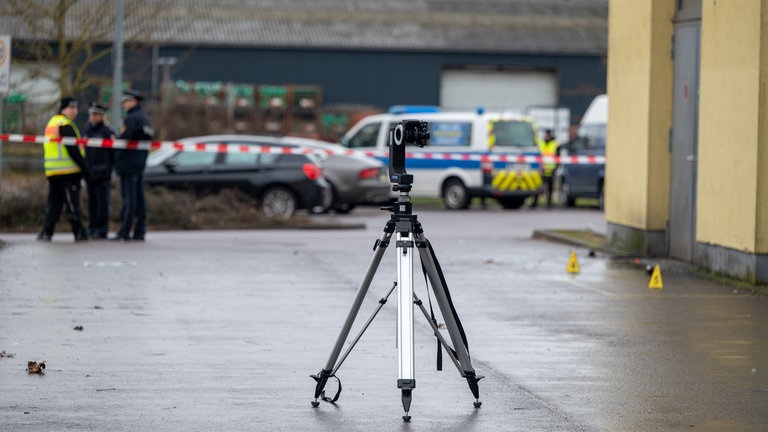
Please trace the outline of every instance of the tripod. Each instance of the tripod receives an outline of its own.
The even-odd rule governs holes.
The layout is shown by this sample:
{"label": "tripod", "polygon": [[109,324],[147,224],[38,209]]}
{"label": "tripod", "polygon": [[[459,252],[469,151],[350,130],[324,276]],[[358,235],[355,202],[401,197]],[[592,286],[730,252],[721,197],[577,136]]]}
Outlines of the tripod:
{"label": "tripod", "polygon": [[[385,226],[383,236],[374,244],[374,255],[361,284],[327,363],[319,373],[311,376],[316,382],[314,399],[311,403],[314,408],[319,406],[318,397],[332,403],[337,400],[341,391],[341,382],[335,397],[325,397],[324,388],[329,378],[334,377],[337,381],[336,372],[354,347],[396,287],[398,311],[397,320],[398,375],[397,386],[400,390],[404,411],[403,420],[408,422],[413,389],[415,388],[414,355],[413,304],[417,305],[429,322],[436,337],[468,384],[475,398],[474,407],[480,408],[478,381],[484,377],[476,375],[471,363],[466,337],[451,300],[442,272],[429,242],[424,236],[422,226],[413,212],[409,194],[412,182],[412,175],[402,173],[391,177],[397,180],[394,190],[400,193],[394,206],[382,208],[393,213]],[[398,279],[386,297],[381,299],[378,306],[339,361],[339,356],[384,253],[396,232],[397,265]],[[450,347],[440,332],[437,325],[413,291],[413,247],[418,251],[424,271],[429,280],[454,348]]]}

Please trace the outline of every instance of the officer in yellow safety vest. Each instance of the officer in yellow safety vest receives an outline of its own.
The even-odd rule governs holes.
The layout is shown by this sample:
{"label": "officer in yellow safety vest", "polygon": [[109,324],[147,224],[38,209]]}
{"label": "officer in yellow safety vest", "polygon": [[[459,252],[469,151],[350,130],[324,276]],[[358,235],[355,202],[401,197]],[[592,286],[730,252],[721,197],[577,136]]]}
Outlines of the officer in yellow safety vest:
{"label": "officer in yellow safety vest", "polygon": [[[546,195],[547,203],[547,207],[551,209],[552,201],[552,195],[554,180],[554,174],[558,164],[554,162],[542,162],[542,180]],[[556,157],[558,152],[559,145],[552,133],[551,129],[546,130],[544,139],[538,141],[540,152],[543,157]],[[535,195],[531,207],[537,207],[539,195]]]}
{"label": "officer in yellow safety vest", "polygon": [[37,239],[41,241],[51,241],[63,206],[66,206],[67,218],[70,224],[76,241],[84,241],[89,239],[81,220],[80,201],[81,179],[89,179],[89,171],[83,156],[85,151],[76,144],[64,144],[58,140],[63,137],[80,137],[79,130],[73,121],[78,113],[78,103],[74,98],[66,97],[61,99],[59,112],[50,119],[45,130],[44,152],[45,162],[45,172],[49,186],[44,218],[43,228]]}

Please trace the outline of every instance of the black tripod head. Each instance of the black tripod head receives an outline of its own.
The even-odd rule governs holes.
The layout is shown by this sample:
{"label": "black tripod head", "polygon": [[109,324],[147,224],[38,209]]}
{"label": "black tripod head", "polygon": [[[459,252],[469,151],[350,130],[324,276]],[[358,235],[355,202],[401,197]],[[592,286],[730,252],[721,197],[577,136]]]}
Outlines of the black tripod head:
{"label": "black tripod head", "polygon": [[393,190],[398,191],[409,191],[413,182],[413,176],[407,173],[405,167],[406,154],[405,147],[409,144],[421,147],[425,146],[430,136],[428,129],[428,123],[417,120],[403,120],[390,130],[390,135],[389,146],[390,150],[389,163],[389,172],[390,180],[393,184]]}

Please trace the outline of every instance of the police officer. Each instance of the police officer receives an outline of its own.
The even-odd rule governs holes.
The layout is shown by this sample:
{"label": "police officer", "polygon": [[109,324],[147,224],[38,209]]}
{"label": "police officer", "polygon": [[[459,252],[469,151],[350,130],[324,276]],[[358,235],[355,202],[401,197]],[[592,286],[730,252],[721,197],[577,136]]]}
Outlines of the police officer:
{"label": "police officer", "polygon": [[[110,240],[124,241],[133,240],[144,241],[146,232],[146,207],[143,183],[143,175],[148,152],[144,150],[115,149],[115,171],[120,178],[121,196],[122,205],[120,214],[121,224],[116,236]],[[130,89],[123,92],[122,104],[126,114],[121,128],[121,132],[118,138],[131,141],[152,140],[154,133],[147,115],[140,104],[143,99],[142,93]]]}
{"label": "police officer", "polygon": [[[106,239],[108,233],[111,178],[113,167],[114,157],[112,148],[88,146],[85,151],[85,159],[90,170],[90,178],[87,183],[89,218],[89,234],[91,239]],[[115,139],[115,133],[104,121],[105,113],[107,109],[104,105],[93,102],[89,108],[89,119],[85,135],[90,138]]]}
{"label": "police officer", "polygon": [[80,138],[80,132],[73,121],[78,113],[78,103],[73,97],[63,97],[60,102],[59,112],[50,119],[45,130],[44,153],[44,165],[49,187],[44,216],[43,228],[37,238],[41,241],[51,241],[63,206],[66,206],[66,214],[76,241],[88,241],[88,235],[81,222],[80,199],[80,184],[83,177],[89,179],[89,170],[83,156],[83,150],[76,144],[63,144],[58,140],[63,137],[69,137]]}
{"label": "police officer", "polygon": [[[542,165],[543,169],[542,176],[543,186],[544,184],[547,203],[547,207],[551,209],[552,201],[552,196],[554,180],[554,173],[557,167],[556,162],[543,162]],[[559,144],[555,139],[551,129],[546,130],[544,139],[539,141],[538,144],[541,155],[545,157],[555,157],[557,156]],[[538,194],[534,196],[532,207],[537,207],[538,201]]]}

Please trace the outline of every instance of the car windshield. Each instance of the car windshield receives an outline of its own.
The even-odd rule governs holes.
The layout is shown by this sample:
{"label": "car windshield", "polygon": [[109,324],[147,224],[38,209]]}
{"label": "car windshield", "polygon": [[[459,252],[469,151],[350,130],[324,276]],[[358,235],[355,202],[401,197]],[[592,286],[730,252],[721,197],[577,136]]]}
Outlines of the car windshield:
{"label": "car windshield", "polygon": [[604,149],[606,146],[606,124],[592,124],[590,125],[582,125],[579,129],[577,136],[577,141],[579,144],[580,149]]}
{"label": "car windshield", "polygon": [[353,137],[345,137],[345,139],[341,140],[342,145],[351,148],[360,148],[375,147],[381,126],[380,121],[363,126]]}
{"label": "car windshield", "polygon": [[506,121],[502,120],[493,122],[493,133],[495,137],[495,147],[517,147],[519,148],[536,146],[534,131],[532,126],[529,122],[521,121]]}

